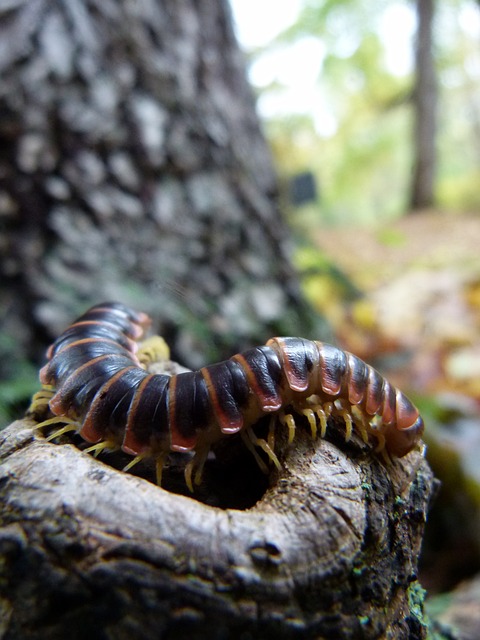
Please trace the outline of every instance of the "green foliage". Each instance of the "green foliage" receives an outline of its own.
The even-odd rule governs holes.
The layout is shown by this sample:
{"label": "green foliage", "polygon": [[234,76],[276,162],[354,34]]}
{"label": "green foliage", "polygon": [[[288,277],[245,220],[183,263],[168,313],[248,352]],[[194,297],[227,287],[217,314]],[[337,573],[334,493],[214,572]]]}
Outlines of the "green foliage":
{"label": "green foliage", "polygon": [[[400,8],[413,10],[413,3],[403,0],[382,0],[372,3],[361,0],[304,0],[296,22],[277,37],[274,42],[253,54],[252,60],[307,39],[315,39],[323,44],[325,53],[318,82],[322,112],[327,110],[335,124],[330,134],[323,131],[315,104],[305,104],[304,112],[268,117],[266,127],[280,174],[285,180],[296,173],[309,170],[316,176],[320,194],[318,202],[306,207],[287,209],[291,225],[304,235],[320,225],[385,222],[402,214],[407,206],[413,160],[412,92],[414,79],[412,73],[392,71],[387,59],[387,43],[379,26],[387,11]],[[468,11],[478,10],[470,0],[450,0],[436,5],[435,51],[440,88],[437,198],[441,207],[455,210],[480,209],[478,156],[479,128],[477,99],[478,85],[478,38],[468,26]],[[275,92],[281,96],[279,82],[274,82],[260,91],[264,93]],[[305,59],[305,66],[318,62]],[[467,18],[460,18],[463,9]],[[405,42],[410,37],[405,31]]]}
{"label": "green foliage", "polygon": [[29,361],[24,358],[18,358],[15,348],[15,342],[10,336],[0,333],[0,353],[2,362],[0,384],[0,429],[5,426],[14,419],[19,417],[28,404],[29,399],[39,387],[38,376],[38,371]]}

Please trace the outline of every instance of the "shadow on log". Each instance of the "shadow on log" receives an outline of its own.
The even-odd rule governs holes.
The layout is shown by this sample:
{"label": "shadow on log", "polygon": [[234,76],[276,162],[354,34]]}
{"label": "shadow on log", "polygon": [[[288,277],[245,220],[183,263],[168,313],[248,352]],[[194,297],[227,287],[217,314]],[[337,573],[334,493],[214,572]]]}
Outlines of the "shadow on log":
{"label": "shadow on log", "polygon": [[[282,469],[265,478],[249,463],[233,465],[233,457],[225,466],[234,469],[229,480],[223,481],[211,462],[207,463],[203,487],[190,497],[165,490],[143,478],[124,473],[93,458],[72,445],[57,446],[35,435],[33,422],[27,419],[15,422],[0,434],[0,636],[3,640],[38,639],[69,639],[232,638],[426,638],[416,570],[428,505],[435,482],[424,457],[417,450],[387,467],[357,439],[345,444],[341,423],[329,423],[328,440],[313,441],[302,428],[291,447],[278,438]],[[199,501],[207,494],[221,507]],[[228,486],[228,498],[220,491]]]}

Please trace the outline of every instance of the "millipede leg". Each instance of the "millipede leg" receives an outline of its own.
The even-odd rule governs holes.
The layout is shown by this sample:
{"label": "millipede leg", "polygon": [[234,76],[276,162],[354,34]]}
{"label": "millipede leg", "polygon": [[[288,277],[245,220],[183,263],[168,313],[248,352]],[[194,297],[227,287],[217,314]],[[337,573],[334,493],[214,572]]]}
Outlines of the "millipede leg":
{"label": "millipede leg", "polygon": [[369,443],[369,432],[371,431],[372,427],[369,416],[357,405],[353,405],[351,408],[351,414],[354,424],[358,431],[364,443],[367,444]]}
{"label": "millipede leg", "polygon": [[102,452],[106,449],[113,450],[120,448],[112,441],[104,440],[89,447],[83,450],[84,453],[92,453],[95,458]]}
{"label": "millipede leg", "polygon": [[34,414],[40,412],[44,412],[48,407],[51,398],[55,395],[55,391],[52,385],[45,385],[33,395],[30,405],[27,411],[27,414]]}
{"label": "millipede leg", "polygon": [[360,432],[362,439],[365,444],[368,444],[369,439],[368,436],[368,431],[366,426],[364,422],[363,421],[359,421],[355,423],[357,427]]}
{"label": "millipede leg", "polygon": [[334,406],[333,402],[329,401],[330,402],[325,402],[321,408],[322,409],[322,413],[324,417],[324,423],[321,419],[322,430],[321,431],[321,435],[322,439],[326,435],[327,423],[328,418],[331,416],[334,408]]}
{"label": "millipede leg", "polygon": [[53,424],[60,424],[60,423],[64,424],[71,421],[70,420],[70,419],[60,416],[55,416],[53,417],[48,419],[37,424],[32,428],[35,430],[40,430]]}
{"label": "millipede leg", "polygon": [[122,471],[126,472],[127,471],[147,457],[147,454],[143,453],[136,456],[124,467],[123,467]]}
{"label": "millipede leg", "polygon": [[71,431],[76,431],[78,426],[76,423],[72,422],[72,423],[67,424],[63,427],[47,437],[44,439],[48,442],[53,440],[58,437],[59,437],[64,434]]}
{"label": "millipede leg", "polygon": [[378,443],[376,448],[375,449],[375,453],[380,453],[384,451],[386,442],[384,435],[380,432],[378,430],[372,429],[371,433],[373,434],[375,438],[377,438]]}
{"label": "millipede leg", "polygon": [[251,453],[255,459],[259,467],[263,473],[268,474],[268,468],[258,454],[251,440],[246,432],[249,429],[240,431],[242,439],[245,445]]}
{"label": "millipede leg", "polygon": [[193,481],[192,483],[193,465],[193,460],[191,460],[186,466],[184,472],[185,481],[188,488],[192,493],[194,492]]}
{"label": "millipede leg", "polygon": [[295,437],[296,425],[294,418],[292,414],[286,414],[280,413],[280,420],[282,423],[287,425],[289,433],[288,436],[288,444],[292,443]]}
{"label": "millipede leg", "polygon": [[39,431],[45,428],[54,424],[63,424],[64,426],[58,429],[44,439],[47,441],[50,441],[70,431],[77,431],[80,426],[76,421],[70,418],[63,416],[55,416],[50,418],[35,425],[34,430]]}
{"label": "millipede leg", "polygon": [[269,422],[269,427],[267,439],[268,444],[272,451],[276,450],[275,449],[275,429],[277,420],[277,416],[276,415],[272,415]]}
{"label": "millipede leg", "polygon": [[299,411],[307,418],[307,419],[309,423],[311,431],[312,438],[316,440],[317,432],[317,423],[314,412],[311,408],[304,408]]}
{"label": "millipede leg", "polygon": [[249,427],[250,428],[245,429],[248,437],[253,445],[261,448],[268,456],[278,470],[281,470],[281,465],[276,455],[265,440],[261,438],[257,438],[253,430]]}
{"label": "millipede leg", "polygon": [[327,428],[327,417],[325,411],[321,406],[317,406],[316,408],[315,406],[315,411],[318,417],[320,424],[320,437],[323,438],[325,437]]}
{"label": "millipede leg", "polygon": [[159,487],[161,487],[162,479],[163,468],[167,454],[165,451],[156,458],[155,464],[156,474],[156,482]]}
{"label": "millipede leg", "polygon": [[390,455],[385,447],[381,449],[380,453],[384,462],[388,465],[394,464],[393,463],[393,461]]}
{"label": "millipede leg", "polygon": [[347,442],[351,439],[353,428],[352,416],[351,415],[346,409],[344,409],[340,411],[340,415],[343,419],[345,423],[346,432],[345,433],[345,442]]}
{"label": "millipede leg", "polygon": [[[187,486],[193,494],[194,489],[193,484],[198,486],[201,482],[202,475],[204,466],[207,459],[210,448],[210,445],[205,445],[196,450],[195,454],[192,460],[186,465],[184,473]],[[193,475],[193,481],[191,480]]]}

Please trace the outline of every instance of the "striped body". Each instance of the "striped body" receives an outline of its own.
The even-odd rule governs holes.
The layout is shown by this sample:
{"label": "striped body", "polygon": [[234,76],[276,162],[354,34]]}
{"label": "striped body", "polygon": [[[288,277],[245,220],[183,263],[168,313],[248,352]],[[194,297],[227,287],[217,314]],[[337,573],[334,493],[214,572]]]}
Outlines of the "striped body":
{"label": "striped body", "polygon": [[[47,351],[49,361],[40,372],[41,383],[54,386],[56,393],[48,404],[55,415],[71,417],[80,424],[79,434],[88,442],[112,441],[131,455],[145,454],[155,456],[170,450],[183,451],[195,450],[199,442],[211,444],[223,437],[249,427],[265,415],[283,411],[290,406],[301,412],[312,397],[319,407],[326,405],[349,412],[355,407],[369,429],[381,434],[388,452],[401,457],[415,446],[423,431],[423,422],[417,410],[403,393],[393,387],[374,369],[355,356],[325,343],[296,338],[273,338],[264,345],[247,350],[225,361],[204,367],[197,371],[170,375],[147,373],[137,358],[137,342],[151,322],[146,314],[138,313],[119,303],[105,303],[92,308],[65,331]],[[369,426],[372,419],[377,420],[374,427]]]}

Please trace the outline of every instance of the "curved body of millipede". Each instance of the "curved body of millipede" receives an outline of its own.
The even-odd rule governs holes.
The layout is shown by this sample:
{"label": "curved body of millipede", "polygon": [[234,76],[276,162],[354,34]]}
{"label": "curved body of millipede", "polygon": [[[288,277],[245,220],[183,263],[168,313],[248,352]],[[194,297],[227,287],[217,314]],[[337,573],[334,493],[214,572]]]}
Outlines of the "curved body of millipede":
{"label": "curved body of millipede", "polygon": [[[107,447],[119,447],[137,460],[144,457],[155,457],[159,481],[165,456],[171,451],[195,451],[195,457],[186,467],[186,482],[192,490],[192,477],[198,484],[210,446],[225,436],[239,432],[261,466],[266,468],[255,447],[260,447],[279,468],[279,463],[274,451],[274,425],[278,418],[288,429],[289,441],[293,440],[296,428],[293,412],[306,416],[314,438],[319,430],[324,436],[329,415],[340,415],[345,420],[347,441],[355,426],[365,442],[374,439],[378,451],[400,457],[412,450],[420,439],[424,428],[419,412],[402,392],[396,389],[373,368],[354,355],[325,343],[298,338],[272,338],[266,344],[235,355],[225,361],[204,367],[196,371],[171,375],[149,373],[139,359],[138,342],[150,324],[149,316],[118,303],[103,303],[92,308],[74,322],[47,350],[48,363],[41,369],[40,379],[45,389],[36,403],[46,402],[55,417],[38,426],[64,421],[66,425],[61,431],[75,429],[97,451]],[[272,419],[267,440],[256,437],[251,426],[270,413]]]}

